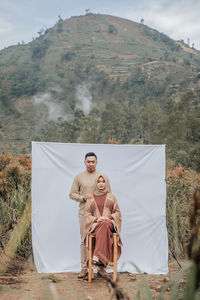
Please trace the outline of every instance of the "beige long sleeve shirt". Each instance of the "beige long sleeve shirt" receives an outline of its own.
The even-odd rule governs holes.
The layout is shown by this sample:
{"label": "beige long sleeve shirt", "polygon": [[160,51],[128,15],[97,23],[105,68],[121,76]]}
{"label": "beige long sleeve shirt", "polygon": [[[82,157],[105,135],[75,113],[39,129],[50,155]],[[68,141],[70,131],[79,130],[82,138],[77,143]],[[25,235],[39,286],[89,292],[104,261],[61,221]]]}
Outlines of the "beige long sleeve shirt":
{"label": "beige long sleeve shirt", "polygon": [[[79,208],[80,206],[80,212],[84,210],[85,204],[83,197],[93,193],[95,189],[96,183],[96,179],[98,174],[100,174],[100,172],[95,170],[95,171],[91,173],[86,170],[86,171],[83,172],[75,176],[71,189],[69,196],[73,200],[80,202]],[[109,184],[109,192],[111,192],[110,183]]]}

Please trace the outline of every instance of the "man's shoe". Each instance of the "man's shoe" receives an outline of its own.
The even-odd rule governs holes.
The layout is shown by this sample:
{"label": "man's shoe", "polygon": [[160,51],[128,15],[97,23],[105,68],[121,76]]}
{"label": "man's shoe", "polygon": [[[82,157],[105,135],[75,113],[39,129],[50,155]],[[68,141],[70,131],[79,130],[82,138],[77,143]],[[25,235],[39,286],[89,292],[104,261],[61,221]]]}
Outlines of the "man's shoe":
{"label": "man's shoe", "polygon": [[88,273],[87,269],[82,269],[78,276],[78,278],[85,278],[86,277]]}

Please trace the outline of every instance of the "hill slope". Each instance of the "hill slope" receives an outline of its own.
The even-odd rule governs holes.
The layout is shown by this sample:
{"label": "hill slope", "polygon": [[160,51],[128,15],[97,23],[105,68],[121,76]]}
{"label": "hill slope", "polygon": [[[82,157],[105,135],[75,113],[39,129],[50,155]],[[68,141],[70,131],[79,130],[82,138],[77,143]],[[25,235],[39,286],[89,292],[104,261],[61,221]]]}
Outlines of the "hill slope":
{"label": "hill slope", "polygon": [[42,138],[49,127],[54,127],[53,123],[57,122],[58,118],[70,121],[76,108],[80,107],[87,115],[92,108],[97,107],[101,111],[105,108],[105,104],[111,99],[116,99],[119,103],[127,102],[136,108],[140,107],[146,101],[155,101],[162,107],[168,98],[172,98],[178,101],[181,95],[191,89],[195,90],[199,94],[200,87],[198,77],[200,66],[200,52],[187,46],[180,42],[174,41],[163,34],[144,25],[120,18],[106,15],[88,14],[84,16],[75,17],[65,20],[60,19],[54,27],[46,30],[41,30],[38,37],[30,43],[9,47],[0,52],[0,150],[5,151],[14,148],[18,152],[27,152],[30,148],[29,140]]}

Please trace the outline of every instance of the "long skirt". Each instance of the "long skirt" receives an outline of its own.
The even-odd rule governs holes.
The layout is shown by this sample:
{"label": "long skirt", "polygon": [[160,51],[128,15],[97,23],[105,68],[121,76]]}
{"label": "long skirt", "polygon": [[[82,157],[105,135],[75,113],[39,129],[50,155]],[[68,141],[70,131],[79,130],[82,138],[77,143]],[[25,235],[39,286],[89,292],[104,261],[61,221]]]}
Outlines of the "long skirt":
{"label": "long skirt", "polygon": [[93,232],[93,234],[95,237],[95,246],[94,250],[93,255],[94,256],[98,257],[101,263],[106,267],[109,262],[109,261],[113,262],[113,225],[110,221],[106,220],[102,220],[104,221],[99,222],[95,228]]}

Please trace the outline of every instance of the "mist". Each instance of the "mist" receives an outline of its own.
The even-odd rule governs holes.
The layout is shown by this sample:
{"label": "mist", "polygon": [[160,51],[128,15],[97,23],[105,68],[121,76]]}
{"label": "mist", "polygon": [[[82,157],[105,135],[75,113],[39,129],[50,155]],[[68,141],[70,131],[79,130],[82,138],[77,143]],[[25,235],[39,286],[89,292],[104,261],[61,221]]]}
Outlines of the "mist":
{"label": "mist", "polygon": [[76,93],[77,103],[75,108],[79,108],[83,111],[85,115],[88,115],[92,107],[92,96],[89,90],[92,87],[93,83],[92,81],[88,83],[84,83],[82,84],[77,86],[76,89]]}
{"label": "mist", "polygon": [[50,93],[46,92],[47,93],[36,95],[34,97],[34,104],[38,106],[38,109],[41,109],[43,105],[43,112],[46,108],[46,112],[44,117],[47,117],[48,121],[52,121],[56,122],[58,119],[59,118],[63,118],[61,119],[67,120],[67,115],[65,112],[64,105],[61,103],[58,104],[53,101],[55,101]]}

